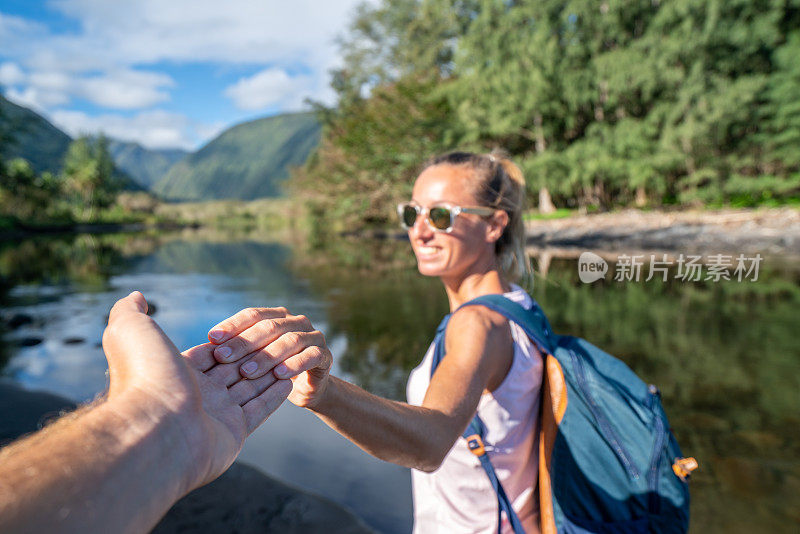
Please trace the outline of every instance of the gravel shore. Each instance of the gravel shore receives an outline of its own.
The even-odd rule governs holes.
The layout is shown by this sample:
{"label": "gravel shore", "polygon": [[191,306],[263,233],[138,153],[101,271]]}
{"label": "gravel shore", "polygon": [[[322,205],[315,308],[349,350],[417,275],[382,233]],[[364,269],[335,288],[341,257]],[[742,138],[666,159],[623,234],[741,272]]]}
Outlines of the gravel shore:
{"label": "gravel shore", "polygon": [[632,210],[608,213],[572,216],[567,218],[550,220],[534,220],[526,222],[527,243],[534,253],[545,249],[576,249],[609,251],[634,250],[708,254],[715,253],[761,253],[771,255],[800,256],[800,210],[791,208],[777,209],[656,212]]}

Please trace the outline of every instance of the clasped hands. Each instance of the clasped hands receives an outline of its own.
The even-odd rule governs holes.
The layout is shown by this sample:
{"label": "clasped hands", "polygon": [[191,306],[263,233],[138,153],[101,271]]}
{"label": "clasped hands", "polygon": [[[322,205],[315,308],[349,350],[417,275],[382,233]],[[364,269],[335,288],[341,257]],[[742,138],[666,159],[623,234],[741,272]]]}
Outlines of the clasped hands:
{"label": "clasped hands", "polygon": [[134,292],[116,303],[110,313],[108,326],[103,336],[103,345],[109,364],[110,383],[107,401],[122,411],[134,409],[145,414],[148,420],[165,420],[169,428],[178,428],[186,452],[181,485],[184,493],[211,481],[227,469],[241,450],[245,438],[269,417],[287,397],[298,406],[313,407],[324,395],[332,359],[322,333],[313,329],[307,317],[290,314],[285,308],[253,308],[245,309],[213,327],[209,333],[209,341],[180,353],[151,317],[146,315],[147,304],[141,293]]}
{"label": "clasped hands", "polygon": [[210,375],[217,376],[231,388],[248,388],[257,391],[276,380],[292,380],[293,386],[288,399],[294,404],[301,407],[313,408],[324,396],[332,360],[324,335],[313,327],[310,321],[304,315],[292,315],[285,307],[270,308],[247,308],[216,325],[209,332],[213,360],[207,358],[204,363],[214,367],[205,372]]}

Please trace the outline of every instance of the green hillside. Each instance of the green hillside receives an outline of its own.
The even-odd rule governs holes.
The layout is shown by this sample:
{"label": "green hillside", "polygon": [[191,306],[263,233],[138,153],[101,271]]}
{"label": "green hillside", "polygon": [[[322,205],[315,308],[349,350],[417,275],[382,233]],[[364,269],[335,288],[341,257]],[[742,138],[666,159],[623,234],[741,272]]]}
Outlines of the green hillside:
{"label": "green hillside", "polygon": [[201,200],[231,198],[248,199],[281,195],[280,185],[288,176],[290,167],[303,164],[312,150],[317,146],[320,136],[320,126],[313,113],[299,113],[274,116],[241,124],[227,130],[196,153],[191,154],[174,165],[163,179],[155,185],[154,191],[169,199],[184,200]]}
{"label": "green hillside", "polygon": [[60,171],[66,151],[71,141],[69,136],[54,126],[40,115],[24,107],[14,104],[0,95],[0,131],[11,134],[13,140],[9,142],[3,142],[0,148],[0,156],[6,159],[21,157],[29,161],[36,172],[49,171],[55,173]]}
{"label": "green hillside", "polygon": [[189,153],[179,149],[166,149],[158,150],[145,148],[137,143],[114,140],[110,140],[109,149],[116,166],[128,175],[140,186],[148,190],[165,176],[173,165]]}

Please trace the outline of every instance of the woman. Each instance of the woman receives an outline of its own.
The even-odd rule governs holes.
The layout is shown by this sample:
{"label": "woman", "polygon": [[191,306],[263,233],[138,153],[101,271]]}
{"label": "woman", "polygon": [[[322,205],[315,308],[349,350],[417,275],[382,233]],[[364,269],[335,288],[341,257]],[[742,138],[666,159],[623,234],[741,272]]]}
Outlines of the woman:
{"label": "woman", "polygon": [[[212,329],[209,335],[219,362],[232,362],[244,357],[239,372],[256,389],[267,386],[274,377],[293,379],[290,401],[315,412],[324,422],[377,458],[412,468],[416,533],[498,532],[498,500],[485,472],[460,436],[477,411],[488,429],[483,441],[498,477],[526,532],[538,532],[538,504],[533,497],[537,474],[536,431],[543,359],[519,326],[483,306],[469,306],[454,313],[445,332],[446,355],[431,378],[432,348],[411,375],[407,387],[408,404],[384,399],[329,374],[332,358],[323,336],[304,317],[291,315],[282,308],[245,309]],[[451,312],[467,301],[484,294],[502,294],[530,309],[531,297],[510,281],[529,274],[529,263],[524,253],[523,202],[524,180],[516,165],[498,156],[455,152],[433,159],[415,181],[412,200],[398,207],[422,275],[439,277],[447,293]],[[512,532],[504,515],[502,532]]]}

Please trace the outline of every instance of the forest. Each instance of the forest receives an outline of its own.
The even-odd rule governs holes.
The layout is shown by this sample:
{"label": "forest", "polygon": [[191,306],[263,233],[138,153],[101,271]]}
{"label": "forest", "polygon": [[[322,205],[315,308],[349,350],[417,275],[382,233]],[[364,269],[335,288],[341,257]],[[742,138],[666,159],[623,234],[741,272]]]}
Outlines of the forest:
{"label": "forest", "polygon": [[340,43],[345,63],[331,75],[338,102],[335,106],[316,105],[323,127],[321,145],[304,166],[294,172],[287,185],[295,197],[304,200],[316,229],[342,231],[388,224],[396,202],[406,199],[421,165],[434,154],[457,149],[488,151],[500,147],[525,171],[532,207],[545,215],[559,209],[602,211],[623,207],[660,208],[797,205],[800,193],[800,2],[794,0],[385,0],[361,6]]}

